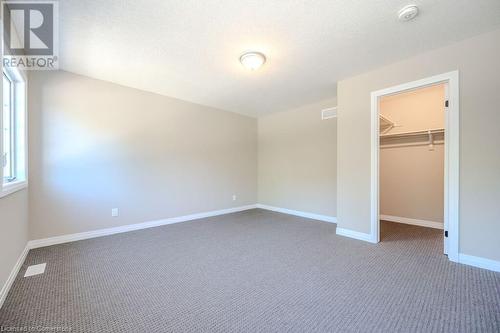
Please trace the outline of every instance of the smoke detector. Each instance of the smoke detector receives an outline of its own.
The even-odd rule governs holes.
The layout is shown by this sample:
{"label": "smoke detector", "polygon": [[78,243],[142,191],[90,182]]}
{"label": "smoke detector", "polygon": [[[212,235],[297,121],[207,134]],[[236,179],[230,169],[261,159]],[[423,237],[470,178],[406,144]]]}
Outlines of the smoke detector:
{"label": "smoke detector", "polygon": [[403,22],[409,21],[413,19],[419,14],[419,10],[417,6],[415,5],[410,5],[403,7],[398,13],[398,19]]}

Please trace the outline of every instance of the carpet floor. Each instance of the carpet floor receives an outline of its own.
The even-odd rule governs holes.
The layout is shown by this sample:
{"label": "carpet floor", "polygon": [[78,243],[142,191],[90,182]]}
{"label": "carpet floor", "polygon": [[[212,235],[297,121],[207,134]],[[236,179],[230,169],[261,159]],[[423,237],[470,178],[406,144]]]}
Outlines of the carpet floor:
{"label": "carpet floor", "polygon": [[[382,242],[376,245],[338,236],[334,224],[260,210],[253,210],[227,215],[31,250],[0,312],[0,324],[3,330],[18,328],[49,332],[379,332],[500,332],[500,274],[450,262],[442,253],[442,231],[387,222],[382,222]],[[27,266],[47,262],[45,274],[23,278]]]}

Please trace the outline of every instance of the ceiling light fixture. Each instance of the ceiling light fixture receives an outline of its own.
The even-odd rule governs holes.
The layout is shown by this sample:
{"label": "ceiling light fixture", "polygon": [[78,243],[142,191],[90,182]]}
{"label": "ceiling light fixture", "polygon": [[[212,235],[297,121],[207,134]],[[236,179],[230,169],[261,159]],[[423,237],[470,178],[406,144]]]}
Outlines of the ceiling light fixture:
{"label": "ceiling light fixture", "polygon": [[253,52],[247,52],[241,55],[239,60],[244,67],[250,70],[256,70],[262,66],[266,61],[266,57],[262,53],[251,51]]}
{"label": "ceiling light fixture", "polygon": [[415,5],[408,5],[399,10],[398,15],[399,20],[404,22],[409,21],[413,19],[419,14],[419,10],[417,6]]}

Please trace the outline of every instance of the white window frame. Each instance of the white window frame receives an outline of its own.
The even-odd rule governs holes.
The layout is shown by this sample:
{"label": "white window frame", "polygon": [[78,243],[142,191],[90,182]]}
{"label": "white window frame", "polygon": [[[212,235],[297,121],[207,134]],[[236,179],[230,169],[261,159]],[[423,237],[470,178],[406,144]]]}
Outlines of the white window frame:
{"label": "white window frame", "polygon": [[[4,197],[18,191],[28,187],[28,134],[27,89],[27,79],[25,73],[15,68],[4,67],[3,72],[12,83],[13,94],[11,104],[14,109],[15,121],[15,138],[16,154],[15,152],[16,159],[15,163],[17,170],[22,170],[23,176],[22,178],[8,183],[4,183],[3,170],[3,162],[0,166],[0,198]],[[0,157],[3,157],[3,133],[0,134]],[[3,77],[2,79],[0,100],[1,106],[3,103]],[[0,128],[3,132],[3,114],[0,118]],[[22,140],[22,146],[19,144]],[[3,106],[2,107],[1,112],[3,112]]]}

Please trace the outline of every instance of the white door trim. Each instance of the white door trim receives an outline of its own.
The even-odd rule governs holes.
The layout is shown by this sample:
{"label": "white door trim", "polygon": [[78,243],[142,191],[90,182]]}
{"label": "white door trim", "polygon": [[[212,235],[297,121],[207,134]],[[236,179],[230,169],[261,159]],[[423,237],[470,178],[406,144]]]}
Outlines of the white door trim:
{"label": "white door trim", "polygon": [[441,83],[448,83],[448,97],[449,105],[446,112],[445,121],[445,167],[444,174],[445,178],[444,219],[444,227],[448,232],[448,237],[445,243],[445,251],[451,261],[458,262],[459,258],[459,143],[459,71],[450,72],[403,84],[380,90],[371,93],[371,215],[371,240],[376,243],[380,241],[379,224],[379,101],[380,97]]}

